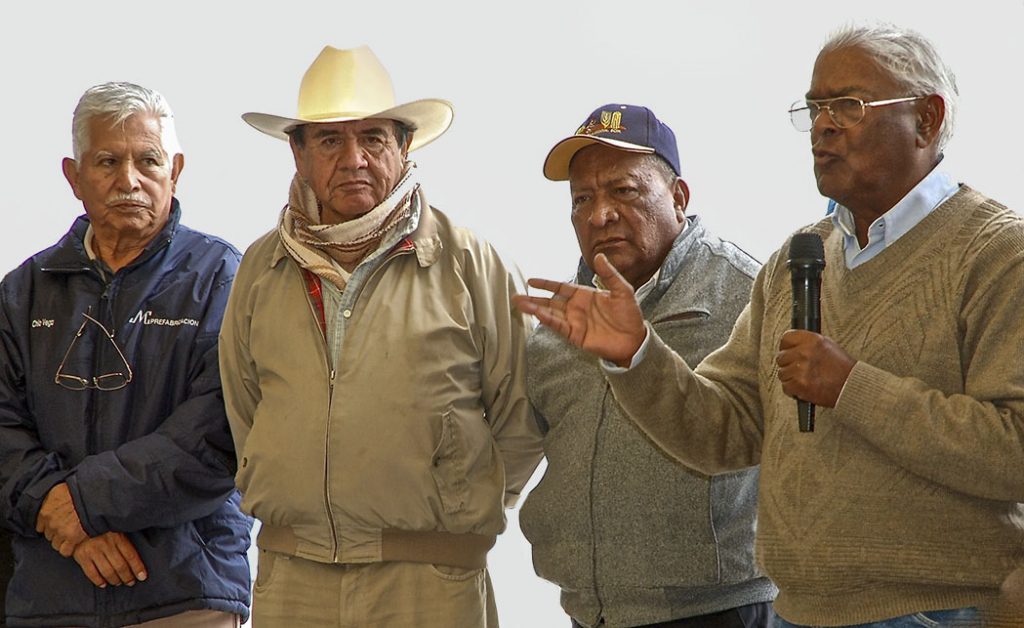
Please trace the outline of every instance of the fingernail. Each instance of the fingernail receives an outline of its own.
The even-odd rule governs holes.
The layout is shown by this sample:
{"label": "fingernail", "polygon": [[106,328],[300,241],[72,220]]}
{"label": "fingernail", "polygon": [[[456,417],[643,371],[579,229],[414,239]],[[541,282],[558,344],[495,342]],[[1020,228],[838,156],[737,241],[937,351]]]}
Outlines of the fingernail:
{"label": "fingernail", "polygon": [[141,581],[145,581],[146,580],[148,576],[146,572],[145,571],[141,571],[136,574],[137,578]]}

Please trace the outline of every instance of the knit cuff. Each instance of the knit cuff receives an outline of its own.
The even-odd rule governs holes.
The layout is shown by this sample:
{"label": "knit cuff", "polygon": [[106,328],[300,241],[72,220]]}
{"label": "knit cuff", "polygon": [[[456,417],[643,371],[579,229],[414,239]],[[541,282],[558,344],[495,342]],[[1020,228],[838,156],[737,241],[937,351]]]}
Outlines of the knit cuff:
{"label": "knit cuff", "polygon": [[645,321],[646,337],[631,364],[628,368],[604,368],[606,378],[611,385],[613,394],[618,398],[617,391],[630,391],[627,397],[636,398],[632,391],[660,395],[660,387],[669,385],[666,381],[666,373],[672,372],[674,351],[656,334],[649,323]]}
{"label": "knit cuff", "polygon": [[893,418],[893,406],[896,400],[895,388],[892,374],[859,360],[850,373],[835,407],[835,417],[851,425],[876,425],[885,428],[885,420]]}

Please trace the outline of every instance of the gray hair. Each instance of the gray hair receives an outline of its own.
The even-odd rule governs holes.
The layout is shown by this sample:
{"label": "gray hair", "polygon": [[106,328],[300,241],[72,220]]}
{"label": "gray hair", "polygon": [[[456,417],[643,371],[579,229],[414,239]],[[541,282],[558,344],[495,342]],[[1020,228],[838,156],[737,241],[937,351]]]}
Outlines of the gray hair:
{"label": "gray hair", "polygon": [[80,161],[90,144],[89,129],[90,121],[96,117],[109,117],[114,125],[123,124],[130,116],[138,114],[156,116],[160,124],[162,144],[169,161],[177,154],[182,152],[175,129],[173,113],[165,98],[156,91],[127,82],[109,82],[89,88],[82,96],[74,112],[72,126],[73,153],[75,160]]}
{"label": "gray hair", "polygon": [[678,176],[671,165],[663,158],[659,155],[652,153],[644,155],[644,161],[652,168],[669,184],[673,184]]}
{"label": "gray hair", "polygon": [[860,48],[874,58],[876,62],[913,95],[918,96],[937,94],[943,98],[945,105],[945,115],[939,131],[938,142],[940,151],[944,149],[954,133],[959,94],[954,74],[941,58],[933,44],[918,32],[883,23],[869,26],[846,26],[833,33],[822,48],[821,53],[852,47]]}

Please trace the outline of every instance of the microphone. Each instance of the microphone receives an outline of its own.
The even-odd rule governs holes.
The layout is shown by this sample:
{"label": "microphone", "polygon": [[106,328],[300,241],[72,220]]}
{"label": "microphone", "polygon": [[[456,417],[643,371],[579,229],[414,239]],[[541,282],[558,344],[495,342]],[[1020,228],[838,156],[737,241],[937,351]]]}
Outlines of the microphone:
{"label": "microphone", "polygon": [[[792,319],[791,328],[805,330],[820,333],[821,323],[820,293],[822,272],[825,266],[823,243],[819,235],[812,233],[797,233],[791,240],[787,264],[791,272],[792,288]],[[797,399],[798,424],[800,432],[814,432],[815,406],[808,402]]]}

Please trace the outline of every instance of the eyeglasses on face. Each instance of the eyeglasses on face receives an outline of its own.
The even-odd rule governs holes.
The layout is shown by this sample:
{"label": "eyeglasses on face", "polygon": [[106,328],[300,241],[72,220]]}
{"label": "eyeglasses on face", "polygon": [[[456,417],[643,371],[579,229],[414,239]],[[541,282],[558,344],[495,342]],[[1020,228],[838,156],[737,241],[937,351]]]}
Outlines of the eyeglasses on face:
{"label": "eyeglasses on face", "polygon": [[789,109],[790,119],[795,129],[801,132],[810,131],[823,110],[827,111],[833,123],[837,128],[846,129],[858,124],[864,119],[867,108],[879,107],[923,99],[928,96],[917,96],[871,101],[866,102],[860,98],[845,96],[836,98],[816,100],[799,100],[793,103]]}
{"label": "eyeglasses on face", "polygon": [[[114,391],[125,387],[132,381],[133,375],[131,368],[120,348],[115,341],[113,332],[109,331],[104,325],[87,313],[83,313],[84,320],[72,340],[58,368],[54,379],[55,383],[66,389],[78,391],[94,388],[103,391]],[[88,378],[70,374],[64,372],[66,363],[76,344],[90,322],[98,327],[114,348],[123,366],[123,371],[99,375]]]}

